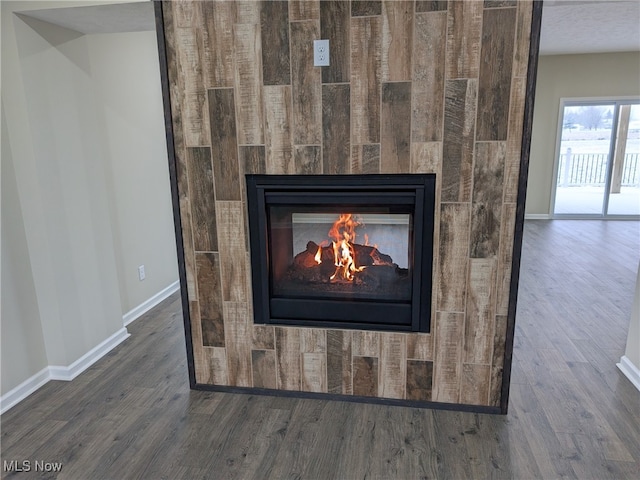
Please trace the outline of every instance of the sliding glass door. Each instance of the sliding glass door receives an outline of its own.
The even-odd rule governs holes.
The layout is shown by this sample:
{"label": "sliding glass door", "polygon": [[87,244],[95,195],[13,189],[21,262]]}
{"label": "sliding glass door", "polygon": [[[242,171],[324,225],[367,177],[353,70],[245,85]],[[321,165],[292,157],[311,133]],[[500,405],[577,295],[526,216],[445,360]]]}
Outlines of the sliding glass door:
{"label": "sliding glass door", "polygon": [[631,217],[640,215],[640,106],[637,101],[585,102],[566,102],[562,105],[559,147],[556,162],[555,194],[553,211],[554,217]]}

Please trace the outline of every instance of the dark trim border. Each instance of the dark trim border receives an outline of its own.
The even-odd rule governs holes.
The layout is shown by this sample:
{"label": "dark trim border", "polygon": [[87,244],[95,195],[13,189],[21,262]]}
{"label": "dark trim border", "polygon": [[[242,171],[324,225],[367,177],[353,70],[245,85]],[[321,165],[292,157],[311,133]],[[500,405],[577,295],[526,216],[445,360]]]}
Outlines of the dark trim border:
{"label": "dark trim border", "polygon": [[159,0],[154,0],[154,10],[157,39],[164,113],[169,172],[176,244],[179,277],[181,289],[181,296],[186,345],[190,388],[194,388],[196,384],[194,359],[188,294],[183,237],[178,188],[177,166],[174,139],[171,107],[166,40],[164,31],[163,3]]}
{"label": "dark trim border", "polygon": [[359,403],[418,408],[444,410],[463,412],[489,414],[502,414],[500,407],[464,404],[445,403],[426,401],[399,399],[394,399],[382,397],[373,397],[311,392],[244,387],[222,386],[206,384],[195,384],[192,388],[196,390],[238,394],[247,394],[305,399],[311,399],[333,401],[342,401],[352,403]]}
{"label": "dark trim border", "polygon": [[521,255],[524,229],[524,220],[531,140],[539,51],[543,0],[534,0],[533,6],[528,65],[526,93],[520,167],[516,208],[516,218],[514,236],[509,301],[507,323],[500,406],[500,412],[506,415],[508,411],[509,391],[511,375],[515,326]]}

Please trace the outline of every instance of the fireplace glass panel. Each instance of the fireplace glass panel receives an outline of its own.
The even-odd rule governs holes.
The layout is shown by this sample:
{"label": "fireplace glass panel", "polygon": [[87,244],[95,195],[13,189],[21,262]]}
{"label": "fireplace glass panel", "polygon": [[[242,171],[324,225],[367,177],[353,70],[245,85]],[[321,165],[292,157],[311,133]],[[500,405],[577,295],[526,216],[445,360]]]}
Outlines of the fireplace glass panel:
{"label": "fireplace glass panel", "polygon": [[270,276],[273,297],[306,298],[329,298],[351,300],[368,300],[402,302],[410,303],[412,295],[412,240],[413,218],[412,209],[406,206],[354,207],[350,208],[307,206],[277,206],[268,207]]}

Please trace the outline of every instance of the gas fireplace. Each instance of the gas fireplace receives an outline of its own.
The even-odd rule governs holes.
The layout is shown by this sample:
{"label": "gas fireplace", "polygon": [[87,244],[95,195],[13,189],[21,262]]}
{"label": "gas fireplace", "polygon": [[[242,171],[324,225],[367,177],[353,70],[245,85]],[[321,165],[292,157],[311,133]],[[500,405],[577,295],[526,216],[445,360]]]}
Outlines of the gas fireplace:
{"label": "gas fireplace", "polygon": [[435,186],[435,175],[246,175],[248,204],[252,278],[255,323],[395,331],[429,332],[430,326]]}

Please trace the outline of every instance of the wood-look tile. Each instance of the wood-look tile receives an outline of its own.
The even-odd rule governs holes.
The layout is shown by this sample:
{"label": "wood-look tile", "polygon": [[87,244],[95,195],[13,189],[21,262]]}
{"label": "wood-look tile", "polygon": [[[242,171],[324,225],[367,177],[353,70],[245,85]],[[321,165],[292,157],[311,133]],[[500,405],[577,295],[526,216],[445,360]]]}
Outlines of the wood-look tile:
{"label": "wood-look tile", "polygon": [[313,40],[320,39],[319,23],[315,20],[308,21],[291,23],[291,43],[294,47],[291,52],[291,65],[292,75],[291,80],[293,127],[292,132],[294,145],[307,145],[320,144],[322,136],[322,85],[321,68],[313,66]]}
{"label": "wood-look tile", "polygon": [[419,143],[413,142],[411,145],[411,173],[435,173],[438,179],[442,168],[442,142],[431,142]]}
{"label": "wood-look tile", "polygon": [[200,12],[200,2],[177,1],[173,2],[164,2],[171,7],[163,9],[165,12],[172,9],[174,21],[177,27],[191,27],[198,19]]}
{"label": "wood-look tile", "polygon": [[505,167],[506,147],[506,142],[477,142],[474,166],[474,175],[473,208],[470,244],[472,258],[482,258],[495,257],[498,253],[500,238],[500,225],[502,213],[503,177]]}
{"label": "wood-look tile", "polygon": [[300,333],[301,344],[300,348],[302,353],[325,353],[327,349],[326,330],[318,328],[303,328]]}
{"label": "wood-look tile", "polygon": [[322,148],[318,145],[308,145],[302,146],[294,145],[293,150],[295,170],[296,173],[304,175],[309,174],[322,174]]}
{"label": "wood-look tile", "polygon": [[289,3],[289,14],[291,22],[306,20],[318,20],[320,17],[320,0],[291,0]]}
{"label": "wood-look tile", "polygon": [[229,379],[228,372],[226,348],[212,347],[203,347],[203,352],[208,364],[207,370],[209,377],[204,383],[214,385],[229,385]]}
{"label": "wood-look tile", "polygon": [[371,144],[369,145],[353,145],[351,153],[351,174],[375,174],[380,173],[380,144]]}
{"label": "wood-look tile", "polygon": [[211,127],[211,151],[213,166],[216,200],[241,200],[237,148],[236,124],[234,94],[234,89],[213,89],[209,92],[209,112]]}
{"label": "wood-look tile", "polygon": [[204,89],[197,92],[184,92],[183,110],[184,141],[186,146],[196,146],[207,145],[210,143],[209,136],[209,122],[207,104],[207,95]]}
{"label": "wood-look tile", "polygon": [[405,334],[383,333],[380,336],[381,345],[380,352],[380,373],[379,396],[386,398],[392,398],[401,399],[405,398],[406,368],[406,349]]}
{"label": "wood-look tile", "polygon": [[225,302],[223,304],[223,311],[225,327],[225,343],[227,359],[229,385],[233,386],[252,387],[251,364],[251,343],[246,340],[251,338],[251,322],[248,316],[247,306],[245,302]]}
{"label": "wood-look tile", "polygon": [[275,352],[272,350],[252,350],[251,355],[252,364],[253,384],[254,389],[255,388],[277,389],[276,378],[276,361]]}
{"label": "wood-look tile", "polygon": [[416,4],[415,7],[416,13],[420,13],[435,12],[446,11],[448,7],[448,3],[447,0],[416,0]]}
{"label": "wood-look tile", "polygon": [[495,319],[492,361],[491,368],[490,394],[489,399],[489,405],[500,406],[503,374],[506,343],[507,326],[508,318],[506,315],[496,315]]}
{"label": "wood-look tile", "polygon": [[275,327],[276,352],[277,366],[277,389],[286,390],[299,391],[301,387],[300,347],[300,340],[299,329],[295,328]]}
{"label": "wood-look tile", "polygon": [[407,373],[406,398],[409,400],[430,401],[432,394],[433,368],[433,362],[429,361],[407,360],[407,366],[406,364]]}
{"label": "wood-look tile", "polygon": [[330,53],[329,58],[330,66],[326,67],[322,67],[322,83],[334,83],[349,82],[350,73],[349,69],[350,7],[350,3],[340,0],[326,0],[320,2],[320,25],[321,39],[329,39]]}
{"label": "wood-look tile", "polygon": [[462,375],[460,391],[460,402],[469,405],[486,405],[488,401],[488,388],[490,381],[491,369],[489,365],[477,365],[464,363],[462,370]]}
{"label": "wood-look tile", "polygon": [[274,327],[265,325],[254,325],[253,330],[253,340],[252,344],[254,349],[272,350],[275,348],[274,331]]}
{"label": "wood-look tile", "polygon": [[352,106],[351,115],[352,141],[356,144],[380,143],[380,114],[381,92],[381,78],[380,74],[381,60],[382,17],[365,17],[351,19],[351,98]]}
{"label": "wood-look tile", "polygon": [[243,207],[241,202],[216,202],[216,214],[218,234],[218,241],[220,249],[220,259],[223,301],[248,302],[247,286],[248,266],[246,262]]}
{"label": "wood-look tile", "polygon": [[261,31],[262,53],[263,81],[263,85],[290,85],[290,61],[289,38],[289,7],[288,2],[278,1],[261,2]]}
{"label": "wood-look tile", "polygon": [[350,89],[349,85],[322,85],[323,138],[323,174],[342,174],[349,173],[350,165]]}
{"label": "wood-look tile", "polygon": [[326,355],[323,353],[301,353],[302,371],[302,391],[315,392],[322,393],[327,391],[327,374]]}
{"label": "wood-look tile", "polygon": [[193,240],[195,251],[218,251],[216,228],[215,205],[212,165],[210,147],[192,147],[186,149],[189,183],[189,191],[191,210],[191,217],[193,228]]}
{"label": "wood-look tile", "polygon": [[235,0],[237,12],[237,16],[236,23],[240,25],[260,25],[261,19],[261,8],[263,0]]}
{"label": "wood-look tile", "polygon": [[[442,202],[467,202],[471,200],[471,189],[473,170],[473,157],[475,126],[475,108],[477,96],[477,80],[452,80],[445,83],[445,116],[443,150],[442,185]],[[469,3],[467,2],[454,2],[457,3]]]}
{"label": "wood-look tile", "polygon": [[426,142],[441,141],[443,133],[444,109],[445,62],[447,18],[446,13],[415,15],[415,25],[413,51],[412,100],[412,142]]}
{"label": "wood-look tile", "polygon": [[378,357],[380,354],[380,332],[372,331],[356,331],[358,330],[352,332],[352,352],[354,356],[373,357]]}
{"label": "wood-look tile", "polygon": [[200,310],[201,325],[203,341],[203,345],[208,346],[221,347],[225,347],[225,333],[224,329],[220,274],[219,265],[219,258],[217,253],[196,253],[196,275],[198,286],[198,299]]}
{"label": "wood-look tile", "polygon": [[383,2],[382,15],[383,22],[382,35],[381,73],[383,82],[406,81],[411,81],[411,66],[412,60],[414,1],[395,0]]}
{"label": "wood-look tile", "polygon": [[[440,216],[439,269],[436,281],[438,285],[437,310],[464,312],[465,305],[468,256],[469,245],[468,240],[470,224],[470,206],[466,204],[442,204]],[[436,343],[436,348],[440,348]]]}
{"label": "wood-look tile", "polygon": [[[407,345],[407,358],[414,360],[433,360],[433,353],[434,349],[433,344],[433,334],[415,334],[413,335],[408,335],[406,339]],[[435,317],[433,323],[435,324]]]}
{"label": "wood-look tile", "polygon": [[357,356],[353,356],[353,394],[359,396],[365,396],[378,397],[378,357]]}
{"label": "wood-look tile", "polygon": [[510,100],[509,127],[507,143],[507,153],[504,177],[504,203],[516,203],[519,183],[520,166],[522,154],[521,150],[523,134],[524,115],[526,92],[526,78],[513,78]]}
{"label": "wood-look tile", "polygon": [[351,13],[352,17],[366,16],[381,15],[382,11],[382,0],[351,0]]}
{"label": "wood-look tile", "polygon": [[174,32],[176,58],[177,62],[177,69],[184,92],[191,94],[203,92],[205,90],[202,84],[202,65],[198,57],[198,50],[196,34],[193,26],[182,28],[176,28]]}
{"label": "wood-look tile", "polygon": [[266,169],[268,174],[295,174],[295,166],[293,160],[291,137],[291,86],[270,86],[264,88],[265,112]]}
{"label": "wood-look tile", "polygon": [[[264,144],[263,120],[264,112],[261,74],[262,68],[262,60],[260,26],[256,24],[236,24],[234,28],[235,62],[235,87],[238,96],[237,103],[238,145],[249,145]],[[238,6],[238,17],[240,18],[240,6]]]}
{"label": "wood-look tile", "polygon": [[233,26],[236,22],[237,16],[236,2],[199,2],[203,17],[204,28],[199,28],[196,32],[198,39],[198,45],[203,71],[204,88],[233,87],[235,74],[234,69],[234,60],[233,56],[234,48]]}
{"label": "wood-look tile", "polygon": [[483,3],[479,1],[451,1],[448,6],[447,50],[446,69],[446,79],[466,79],[477,78],[479,69],[483,13]]}
{"label": "wood-look tile", "polygon": [[326,334],[327,348],[327,389],[328,393],[352,395],[352,359],[352,349],[351,332],[342,330],[327,330]]}
{"label": "wood-look tile", "polygon": [[518,0],[484,0],[484,8],[493,8],[512,7],[516,6],[518,4]]}
{"label": "wood-look tile", "polygon": [[464,313],[456,313],[438,312],[436,318],[437,323],[435,343],[436,351],[434,362],[433,401],[455,403],[459,401],[460,383],[462,372],[461,358],[462,354],[464,331]]}
{"label": "wood-look tile", "polygon": [[398,82],[396,83],[384,83],[382,87],[381,149],[381,160],[380,173],[408,173],[410,169],[411,113],[411,82]]}
{"label": "wood-look tile", "polygon": [[493,347],[495,314],[494,310],[495,300],[496,264],[495,258],[489,259],[471,259],[469,263],[469,273],[468,290],[466,304],[464,351],[463,361],[467,363],[480,364],[491,364]]}
{"label": "wood-look tile", "polygon": [[238,150],[239,152],[239,161],[241,176],[240,182],[244,182],[244,174],[266,174],[266,158],[265,147],[261,145],[258,146],[239,146]]}
{"label": "wood-look tile", "polygon": [[176,177],[178,191],[182,238],[184,257],[188,299],[191,301],[197,300],[196,266],[192,227],[190,191],[188,185],[188,178],[186,160],[186,153],[175,151],[176,171]]}
{"label": "wood-look tile", "polygon": [[516,217],[516,204],[504,204],[501,219],[500,244],[498,256],[497,271],[496,300],[496,313],[499,315],[507,315],[509,303],[513,252],[513,241],[515,229]]}
{"label": "wood-look tile", "polygon": [[478,94],[476,140],[497,141],[506,140],[509,120],[509,103],[505,101],[510,95],[515,36],[516,8],[507,8],[505,9],[488,9],[484,11],[482,36],[481,59],[478,84]]}
{"label": "wood-look tile", "polygon": [[513,68],[513,76],[518,77],[525,78],[527,75],[529,56],[531,30],[532,24],[533,4],[533,0],[521,0],[517,2],[517,14],[516,37],[515,50]]}
{"label": "wood-look tile", "polygon": [[203,343],[202,328],[198,301],[189,301],[189,316],[191,327],[191,341],[194,359],[194,371],[197,383],[207,383],[210,377],[208,360],[205,356]]}

